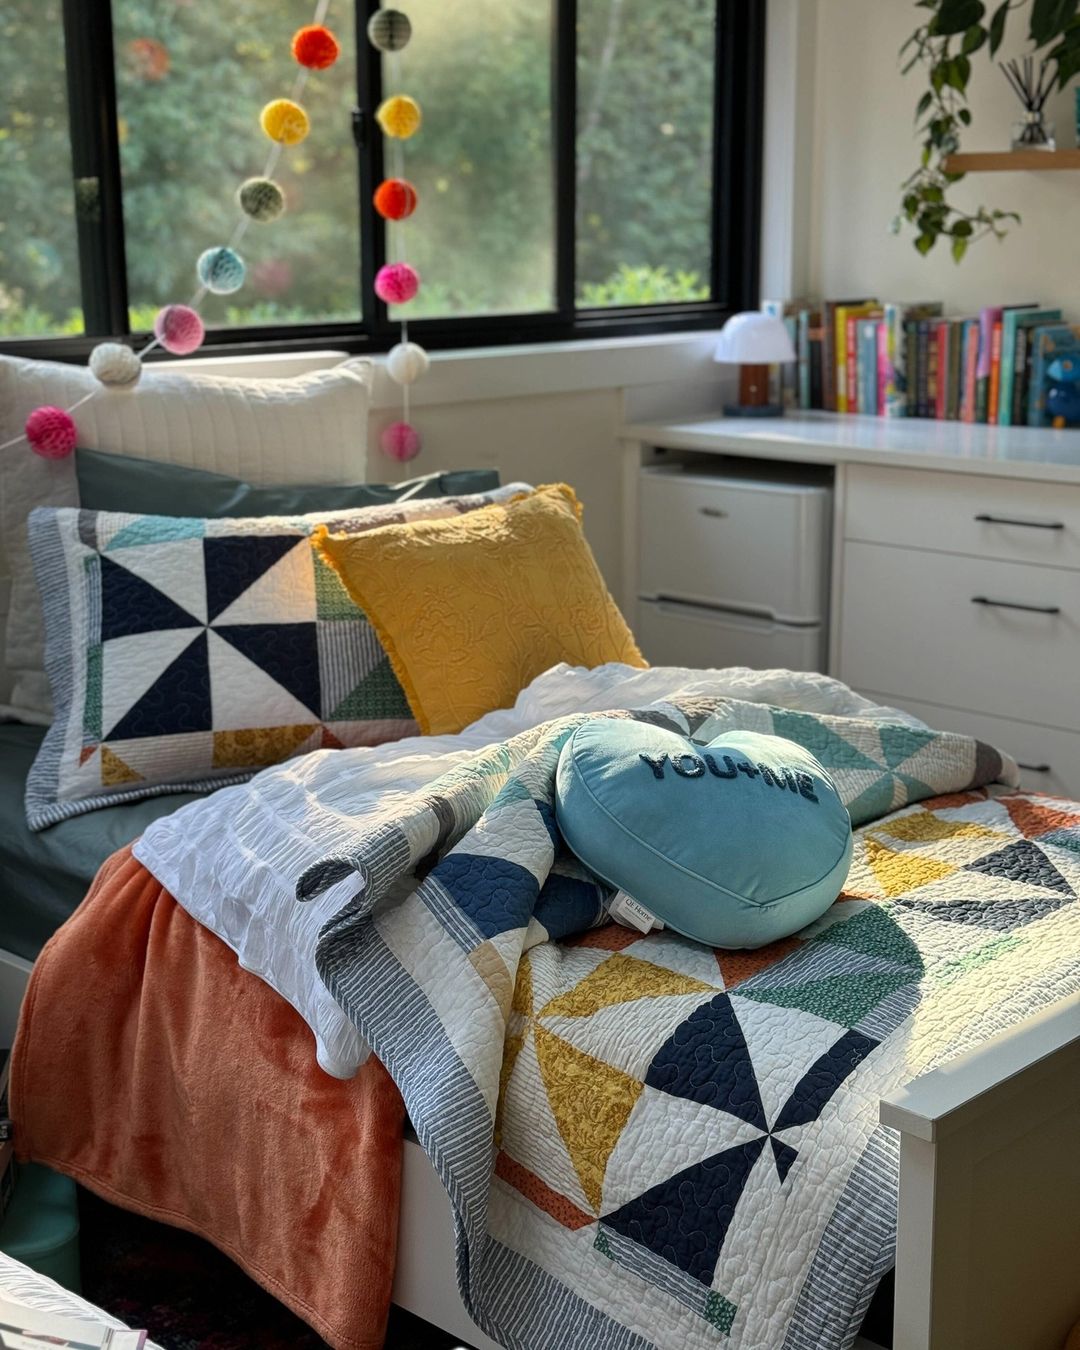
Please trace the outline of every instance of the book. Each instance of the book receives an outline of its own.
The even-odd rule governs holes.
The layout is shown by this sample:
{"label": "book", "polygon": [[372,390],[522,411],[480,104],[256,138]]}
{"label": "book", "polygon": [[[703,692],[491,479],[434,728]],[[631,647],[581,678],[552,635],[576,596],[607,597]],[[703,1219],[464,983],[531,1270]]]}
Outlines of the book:
{"label": "book", "polygon": [[877,400],[876,413],[881,416],[886,416],[886,398],[888,386],[893,374],[893,366],[890,358],[888,325],[884,319],[877,324]]}
{"label": "book", "polygon": [[923,359],[923,369],[925,377],[925,389],[921,400],[922,416],[933,419],[936,415],[937,405],[939,345],[937,338],[937,324],[925,321],[920,324],[920,346],[925,352]]}
{"label": "book", "polygon": [[902,417],[914,413],[914,398],[909,399],[909,380],[913,370],[913,345],[909,338],[908,325],[919,319],[941,315],[943,308],[942,302],[909,303],[887,302],[883,308],[883,321],[886,327],[889,370],[883,391],[884,415],[888,417]]}
{"label": "book", "polygon": [[823,346],[822,361],[823,407],[830,411],[838,411],[837,364],[838,360],[837,343],[838,322],[837,313],[839,308],[859,306],[868,302],[863,298],[841,300],[825,300],[822,305],[822,342]]}
{"label": "book", "polygon": [[857,322],[857,356],[856,360],[857,374],[856,406],[858,413],[866,415],[876,415],[878,398],[878,331],[880,320],[871,318]]}
{"label": "book", "polygon": [[43,1350],[47,1346],[69,1347],[73,1350],[144,1350],[147,1332],[115,1327],[87,1318],[78,1318],[32,1307],[4,1292],[0,1294],[0,1346],[8,1350]]}
{"label": "book", "polygon": [[980,336],[977,372],[976,405],[976,421],[982,423],[989,421],[989,389],[992,366],[992,344],[994,324],[1001,319],[1003,311],[1000,306],[988,306],[980,310]]}
{"label": "book", "polygon": [[993,323],[990,342],[991,363],[987,399],[987,421],[991,424],[997,424],[999,407],[999,390],[1001,370],[1001,358],[1003,323],[999,316]]}
{"label": "book", "polygon": [[[1008,309],[1004,310],[1002,320],[1002,339],[1001,372],[999,390],[998,423],[1007,426],[1014,421],[1013,412],[1021,406],[1016,401],[1016,380],[1018,336],[1023,330],[1036,325],[1060,321],[1063,317],[1060,309]],[[1023,421],[1026,416],[1026,409],[1023,416],[1019,416],[1014,420]]]}
{"label": "book", "polygon": [[810,404],[811,409],[823,409],[825,405],[824,400],[823,373],[823,328],[820,324],[809,329]]}
{"label": "book", "polygon": [[1034,327],[1031,331],[1030,340],[1032,351],[1028,399],[1028,425],[1041,427],[1051,424],[1046,408],[1046,389],[1048,368],[1055,359],[1069,352],[1080,352],[1080,325],[1058,323]]}
{"label": "book", "polygon": [[837,311],[837,412],[855,412],[857,408],[857,344],[856,325],[859,319],[880,316],[880,310],[875,301],[867,301],[860,304],[840,306]]}
{"label": "book", "polygon": [[965,422],[972,423],[976,420],[976,392],[980,326],[978,318],[964,320],[963,331],[963,349],[962,362],[963,368],[960,419]]}
{"label": "book", "polygon": [[948,393],[946,404],[946,415],[949,420],[959,420],[962,376],[962,356],[963,320],[957,319],[950,323],[949,352]]}
{"label": "book", "polygon": [[951,326],[948,321],[942,320],[935,324],[933,329],[935,385],[933,416],[939,420],[946,420],[948,404],[951,338]]}
{"label": "book", "polygon": [[798,407],[805,410],[814,406],[812,401],[811,340],[812,329],[820,328],[820,312],[804,306],[799,311],[796,317],[797,325],[797,338],[796,342]]}

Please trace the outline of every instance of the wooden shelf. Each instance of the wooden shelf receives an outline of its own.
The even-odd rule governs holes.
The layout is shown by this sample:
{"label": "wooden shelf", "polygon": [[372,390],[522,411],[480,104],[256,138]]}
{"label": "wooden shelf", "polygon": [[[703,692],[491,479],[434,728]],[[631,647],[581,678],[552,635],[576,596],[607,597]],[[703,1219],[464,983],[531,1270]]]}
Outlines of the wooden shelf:
{"label": "wooden shelf", "polygon": [[945,171],[951,173],[1080,170],[1080,149],[1064,149],[1055,151],[1025,150],[998,152],[957,153],[948,157],[944,162]]}

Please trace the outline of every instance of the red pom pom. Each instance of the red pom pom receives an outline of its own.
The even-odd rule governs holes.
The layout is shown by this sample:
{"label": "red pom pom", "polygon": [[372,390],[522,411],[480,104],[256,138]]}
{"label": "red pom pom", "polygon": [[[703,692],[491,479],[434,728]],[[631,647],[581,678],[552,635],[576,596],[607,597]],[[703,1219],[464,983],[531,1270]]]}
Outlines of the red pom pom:
{"label": "red pom pom", "polygon": [[383,218],[395,221],[405,219],[412,215],[418,205],[418,195],[414,185],[404,179],[393,178],[383,181],[376,190],[373,198],[375,209]]}
{"label": "red pom pom", "polygon": [[340,52],[340,44],[332,32],[324,25],[310,25],[300,28],[294,35],[292,41],[292,53],[297,62],[306,68],[320,70],[328,68],[337,60]]}
{"label": "red pom pom", "polygon": [[383,431],[380,442],[383,452],[389,457],[399,462],[405,462],[413,459],[420,453],[422,442],[419,432],[408,422],[399,421],[391,424]]}
{"label": "red pom pom", "polygon": [[60,459],[72,453],[76,446],[77,435],[75,424],[69,413],[58,407],[46,405],[32,411],[25,424],[25,433],[33,451],[45,458]]}

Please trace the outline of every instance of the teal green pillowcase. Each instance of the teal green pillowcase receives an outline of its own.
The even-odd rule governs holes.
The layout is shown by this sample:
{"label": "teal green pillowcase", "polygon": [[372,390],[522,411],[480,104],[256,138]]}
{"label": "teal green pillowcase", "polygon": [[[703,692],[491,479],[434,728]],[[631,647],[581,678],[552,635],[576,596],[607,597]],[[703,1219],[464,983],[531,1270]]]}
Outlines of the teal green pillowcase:
{"label": "teal green pillowcase", "polygon": [[498,470],[478,469],[435,473],[397,484],[315,485],[253,485],[231,476],[97,451],[77,449],[76,467],[81,507],[86,510],[213,519],[235,517],[288,516],[392,504],[406,496],[411,500],[464,495],[492,490],[500,485]]}
{"label": "teal green pillowcase", "polygon": [[677,932],[716,948],[755,948],[797,932],[821,916],[837,898],[846,880],[853,844],[850,817],[826,771],[808,750],[782,737],[746,731],[726,731],[702,746],[676,731],[629,719],[595,718],[580,724],[561,751],[556,780],[556,819],[567,845],[590,869]]}

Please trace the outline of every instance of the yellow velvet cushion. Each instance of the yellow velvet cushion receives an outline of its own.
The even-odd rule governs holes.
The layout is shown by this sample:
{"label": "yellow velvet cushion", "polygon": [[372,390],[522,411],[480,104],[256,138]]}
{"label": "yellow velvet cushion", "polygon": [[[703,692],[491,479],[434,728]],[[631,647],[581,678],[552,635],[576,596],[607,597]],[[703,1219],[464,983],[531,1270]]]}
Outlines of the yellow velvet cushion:
{"label": "yellow velvet cushion", "polygon": [[423,732],[430,734],[455,733],[488,711],[511,706],[519,692],[536,676],[560,661],[592,667],[611,661],[646,665],[632,635],[606,587],[580,526],[581,506],[571,488],[561,484],[542,487],[531,494],[458,517],[390,525],[355,536],[331,535],[324,527],[316,537],[316,545],[375,628]]}

